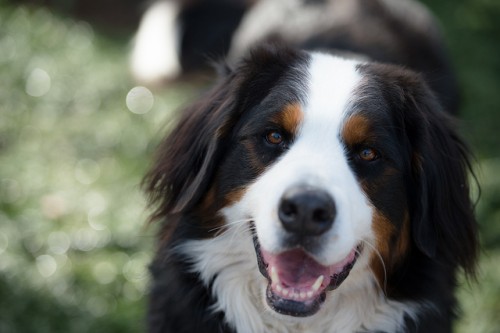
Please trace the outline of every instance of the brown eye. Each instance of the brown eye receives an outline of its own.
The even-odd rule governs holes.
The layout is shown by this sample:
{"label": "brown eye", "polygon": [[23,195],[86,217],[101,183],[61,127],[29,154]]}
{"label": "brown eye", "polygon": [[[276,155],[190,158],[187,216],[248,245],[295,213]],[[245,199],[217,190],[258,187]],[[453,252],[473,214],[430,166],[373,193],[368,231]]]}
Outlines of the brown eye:
{"label": "brown eye", "polygon": [[283,143],[284,139],[284,137],[280,132],[276,131],[271,131],[266,134],[266,140],[269,144],[276,145]]}
{"label": "brown eye", "polygon": [[377,159],[378,158],[378,154],[375,149],[369,148],[364,148],[360,150],[358,154],[359,158],[363,160],[364,161],[373,161]]}

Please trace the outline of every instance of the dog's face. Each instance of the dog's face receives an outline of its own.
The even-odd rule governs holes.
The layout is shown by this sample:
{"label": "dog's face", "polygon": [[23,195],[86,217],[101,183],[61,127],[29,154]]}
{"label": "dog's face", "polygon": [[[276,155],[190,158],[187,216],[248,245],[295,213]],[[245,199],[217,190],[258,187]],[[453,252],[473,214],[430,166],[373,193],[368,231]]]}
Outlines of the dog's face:
{"label": "dog's face", "polygon": [[[226,212],[226,220],[250,219],[255,226],[254,232],[256,251],[260,270],[269,282],[266,293],[268,303],[276,312],[297,316],[307,316],[317,311],[327,292],[338,287],[349,273],[366,242],[374,244],[375,239],[372,224],[375,209],[363,187],[363,182],[374,184],[388,182],[390,177],[398,178],[397,168],[391,161],[398,156],[390,156],[391,151],[381,151],[383,142],[377,142],[376,135],[367,119],[352,108],[352,97],[362,81],[354,63],[315,53],[310,59],[306,76],[299,78],[304,87],[280,87],[266,96],[247,119],[242,119],[242,126],[235,134],[235,156],[246,156],[249,163],[237,169],[236,179],[243,179],[253,168],[262,170],[253,181],[241,187],[241,198]],[[382,131],[385,136],[392,135],[389,122]],[[288,89],[289,99],[281,98]],[[401,205],[401,199],[392,204]],[[389,169],[395,171],[388,176]]]}
{"label": "dog's face", "polygon": [[[226,221],[251,220],[254,225],[254,239],[259,267],[262,274],[269,281],[265,294],[269,305],[277,312],[295,316],[310,316],[318,310],[330,291],[339,287],[348,276],[360,255],[370,256],[377,250],[377,255],[396,256],[406,250],[408,236],[408,209],[404,181],[405,165],[412,156],[407,152],[388,105],[384,105],[382,91],[370,91],[370,102],[366,101],[369,79],[363,77],[359,64],[323,54],[312,54],[302,77],[296,72],[298,86],[290,85],[289,79],[278,85],[255,108],[241,119],[238,130],[233,133],[232,155],[221,167],[221,176],[232,172],[231,179],[244,179],[249,174],[255,174],[250,182],[236,186],[241,196],[232,207],[226,210]],[[384,247],[395,237],[391,255]],[[231,161],[243,159],[245,163],[235,168]],[[374,257],[374,269],[378,269],[380,258]],[[368,265],[370,260],[363,260],[364,265]]]}
{"label": "dog's face", "polygon": [[[230,230],[239,228],[255,249],[247,258],[260,273],[259,285],[266,305],[278,313],[297,317],[314,316],[338,288],[354,288],[356,280],[373,278],[383,288],[392,272],[414,250],[428,257],[441,256],[446,260],[467,266],[468,251],[475,245],[464,239],[474,232],[466,179],[464,149],[432,95],[417,75],[396,67],[359,63],[317,53],[302,53],[285,50],[260,50],[225,78],[208,97],[187,110],[180,124],[161,147],[158,162],[148,177],[153,199],[161,203],[156,217],[176,216],[178,221],[168,226],[170,237],[213,239]],[[196,221],[197,227],[186,233],[181,217]],[[442,238],[450,223],[455,223],[457,237]]]}

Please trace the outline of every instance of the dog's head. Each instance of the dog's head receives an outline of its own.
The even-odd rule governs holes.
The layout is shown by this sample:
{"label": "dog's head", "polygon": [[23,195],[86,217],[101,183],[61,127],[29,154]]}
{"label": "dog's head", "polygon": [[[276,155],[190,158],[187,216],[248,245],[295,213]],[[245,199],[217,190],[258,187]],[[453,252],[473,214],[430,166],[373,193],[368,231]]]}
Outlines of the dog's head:
{"label": "dog's head", "polygon": [[215,238],[224,230],[242,227],[255,246],[254,266],[261,271],[266,303],[278,313],[300,317],[314,315],[332,292],[365,271],[371,271],[381,286],[390,274],[413,252],[452,268],[461,267],[470,272],[473,268],[476,252],[476,228],[469,196],[467,151],[448,118],[419,75],[398,67],[350,61],[319,53],[308,53],[268,47],[256,50],[236,68],[227,72],[214,89],[184,112],[180,122],[162,144],[155,164],[146,179],[146,185],[157,208],[153,218],[167,218],[165,230],[175,233],[187,220],[193,230],[190,237]]}

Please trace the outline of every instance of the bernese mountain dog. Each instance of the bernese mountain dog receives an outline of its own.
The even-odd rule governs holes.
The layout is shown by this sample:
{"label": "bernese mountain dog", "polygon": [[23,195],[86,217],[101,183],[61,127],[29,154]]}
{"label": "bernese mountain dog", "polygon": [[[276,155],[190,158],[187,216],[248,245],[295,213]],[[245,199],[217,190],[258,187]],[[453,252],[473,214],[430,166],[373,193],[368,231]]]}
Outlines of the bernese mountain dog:
{"label": "bernese mountain dog", "polygon": [[[386,15],[372,19],[391,27],[394,36],[392,48],[379,50],[376,43],[356,48],[338,36],[345,47],[328,52],[299,50],[290,46],[264,44],[253,49],[232,64],[226,66],[215,86],[183,111],[178,122],[160,145],[154,162],[143,182],[154,210],[151,218],[160,224],[156,255],[151,266],[152,278],[148,315],[149,332],[235,332],[239,333],[288,332],[451,332],[456,314],[455,288],[460,271],[473,276],[478,251],[477,230],[468,183],[471,167],[468,149],[458,134],[447,108],[447,87],[433,88],[432,76],[427,70],[443,60],[442,46],[434,41],[426,43],[421,31],[396,11],[384,6]],[[390,0],[358,0],[357,4],[386,6]],[[378,53],[390,55],[393,64],[376,63]],[[343,22],[355,29],[362,27],[364,22]],[[410,47],[416,39],[418,48]],[[349,57],[345,51],[357,53]],[[413,37],[403,43],[403,37]]]}

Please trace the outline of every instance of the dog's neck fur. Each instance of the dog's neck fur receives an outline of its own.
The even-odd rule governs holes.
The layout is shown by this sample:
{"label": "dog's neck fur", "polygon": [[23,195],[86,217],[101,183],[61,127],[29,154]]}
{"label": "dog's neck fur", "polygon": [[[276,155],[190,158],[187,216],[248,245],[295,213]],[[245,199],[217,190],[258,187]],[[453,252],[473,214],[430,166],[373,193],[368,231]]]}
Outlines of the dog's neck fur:
{"label": "dog's neck fur", "polygon": [[259,271],[250,233],[244,223],[230,226],[222,235],[208,240],[192,240],[181,245],[177,250],[192,262],[192,269],[199,274],[206,287],[210,288],[216,303],[211,310],[224,312],[226,321],[239,333],[265,332],[399,332],[404,328],[405,320],[409,318],[415,319],[423,305],[415,303],[394,301],[387,298],[377,282],[367,263],[371,255],[368,250],[360,257],[357,264],[346,281],[335,291],[328,292],[326,300],[319,312],[310,318],[296,318],[277,314],[265,305],[265,287],[267,282]]}

